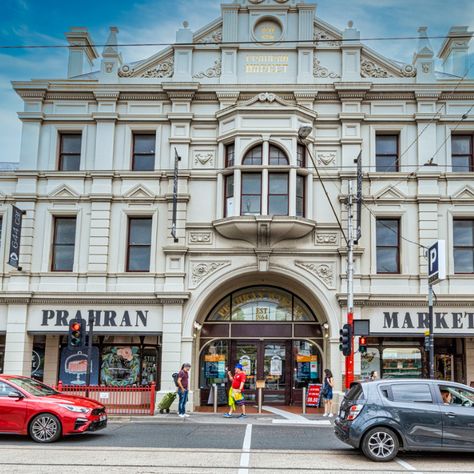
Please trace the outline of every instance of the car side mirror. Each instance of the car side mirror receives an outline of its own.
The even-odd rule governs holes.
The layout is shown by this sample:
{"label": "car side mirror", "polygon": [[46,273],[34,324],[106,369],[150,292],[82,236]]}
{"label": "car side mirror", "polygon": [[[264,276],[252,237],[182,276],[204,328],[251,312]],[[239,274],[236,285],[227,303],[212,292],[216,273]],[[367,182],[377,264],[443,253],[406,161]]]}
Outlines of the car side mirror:
{"label": "car side mirror", "polygon": [[14,398],[21,399],[25,398],[23,394],[17,391],[12,391],[8,393],[8,398]]}

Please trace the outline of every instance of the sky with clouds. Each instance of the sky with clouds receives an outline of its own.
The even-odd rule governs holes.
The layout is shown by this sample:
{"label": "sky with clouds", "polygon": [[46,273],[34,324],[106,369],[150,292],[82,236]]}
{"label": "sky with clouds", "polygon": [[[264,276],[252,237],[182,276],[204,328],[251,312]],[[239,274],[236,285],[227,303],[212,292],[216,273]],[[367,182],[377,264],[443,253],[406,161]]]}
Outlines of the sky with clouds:
{"label": "sky with clouds", "polygon": [[[88,28],[94,41],[100,45],[106,40],[109,25],[119,27],[119,43],[144,43],[173,42],[176,30],[184,20],[189,21],[191,29],[196,30],[220,16],[220,0],[82,0],[78,2],[67,2],[56,0],[3,0],[0,21],[0,45],[65,45],[64,33],[72,26],[84,26]],[[430,36],[445,35],[452,25],[474,26],[474,0],[319,0],[317,10],[317,16],[340,29],[344,29],[350,19],[360,31],[362,38],[373,37],[416,36],[418,26],[426,24]],[[37,78],[64,79],[67,71],[67,49],[0,49],[0,161],[18,161],[21,125],[15,113],[22,109],[22,103],[12,89],[10,81]],[[367,42],[368,46],[393,59],[409,63],[416,45],[416,40]],[[125,63],[145,58],[157,52],[157,47],[122,47],[122,53]],[[442,43],[442,39],[433,39],[432,44],[436,53]]]}

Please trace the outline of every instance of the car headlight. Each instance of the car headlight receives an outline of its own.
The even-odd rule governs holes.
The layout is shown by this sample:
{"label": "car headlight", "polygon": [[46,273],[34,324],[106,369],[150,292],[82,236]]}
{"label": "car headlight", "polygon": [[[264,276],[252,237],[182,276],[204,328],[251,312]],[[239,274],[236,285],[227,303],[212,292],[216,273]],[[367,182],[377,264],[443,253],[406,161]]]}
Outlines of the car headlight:
{"label": "car headlight", "polygon": [[70,411],[77,413],[82,413],[84,414],[89,412],[90,410],[86,408],[72,405],[60,404],[60,406]]}

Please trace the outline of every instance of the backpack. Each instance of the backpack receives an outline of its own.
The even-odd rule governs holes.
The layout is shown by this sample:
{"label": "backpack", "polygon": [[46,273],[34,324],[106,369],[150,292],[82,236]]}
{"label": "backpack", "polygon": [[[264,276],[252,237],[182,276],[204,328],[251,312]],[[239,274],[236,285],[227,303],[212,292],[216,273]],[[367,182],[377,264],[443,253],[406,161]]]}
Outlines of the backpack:
{"label": "backpack", "polygon": [[172,374],[172,377],[176,386],[179,387],[178,382],[178,375],[180,375],[176,372]]}

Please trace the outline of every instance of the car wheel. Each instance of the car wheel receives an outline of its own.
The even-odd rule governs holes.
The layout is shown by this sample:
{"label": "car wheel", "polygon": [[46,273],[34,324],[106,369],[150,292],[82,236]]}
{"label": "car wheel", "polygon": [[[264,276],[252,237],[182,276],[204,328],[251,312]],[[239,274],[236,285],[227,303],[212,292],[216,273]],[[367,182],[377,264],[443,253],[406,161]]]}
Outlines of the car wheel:
{"label": "car wheel", "polygon": [[49,443],[58,440],[61,435],[61,424],[58,418],[51,414],[40,414],[33,418],[30,424],[29,431],[30,436],[35,442],[42,443]]}
{"label": "car wheel", "polygon": [[373,428],[365,435],[361,445],[362,450],[365,456],[373,461],[387,462],[393,459],[397,454],[399,450],[399,441],[397,435],[389,428],[380,427],[378,428]]}

